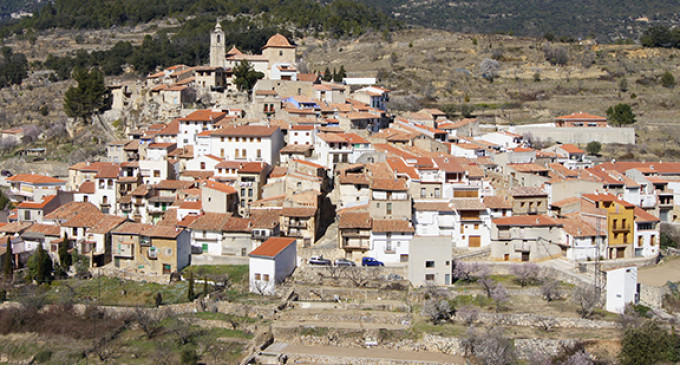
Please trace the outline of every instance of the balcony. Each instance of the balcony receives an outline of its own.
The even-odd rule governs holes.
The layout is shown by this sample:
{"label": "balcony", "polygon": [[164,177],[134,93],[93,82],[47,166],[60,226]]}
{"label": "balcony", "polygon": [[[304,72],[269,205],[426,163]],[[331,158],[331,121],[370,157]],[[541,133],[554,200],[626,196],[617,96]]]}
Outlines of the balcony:
{"label": "balcony", "polygon": [[498,239],[501,240],[509,240],[511,239],[511,235],[509,231],[498,231]]}
{"label": "balcony", "polygon": [[293,228],[297,228],[306,229],[307,227],[307,222],[297,221],[290,221],[288,224],[289,227]]}
{"label": "balcony", "polygon": [[251,238],[255,240],[264,241],[268,239],[269,237],[269,235],[265,233],[252,233]]}
{"label": "balcony", "polygon": [[513,244],[513,247],[514,251],[519,252],[529,252],[530,250],[530,246],[529,242],[517,242]]}
{"label": "balcony", "polygon": [[342,247],[344,249],[357,249],[368,250],[370,247],[370,243],[369,239],[344,239]]}
{"label": "balcony", "polygon": [[140,246],[143,247],[150,247],[151,245],[151,243],[149,239],[147,238],[141,238],[139,242]]}
{"label": "balcony", "polygon": [[396,252],[396,250],[392,249],[385,249],[384,252],[386,254],[395,254]]}
{"label": "balcony", "polygon": [[631,226],[630,224],[627,224],[623,225],[613,225],[612,230],[612,232],[617,233],[623,233],[628,232],[631,230]]}

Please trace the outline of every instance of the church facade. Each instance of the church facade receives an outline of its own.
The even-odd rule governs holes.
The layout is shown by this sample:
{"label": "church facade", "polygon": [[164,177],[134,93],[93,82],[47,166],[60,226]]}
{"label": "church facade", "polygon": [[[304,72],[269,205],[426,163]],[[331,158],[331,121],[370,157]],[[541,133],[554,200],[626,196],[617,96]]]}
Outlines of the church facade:
{"label": "church facade", "polygon": [[255,71],[261,72],[265,75],[265,79],[278,80],[289,80],[296,81],[297,71],[295,64],[295,53],[296,47],[289,42],[284,36],[278,33],[270,37],[263,49],[261,54],[244,54],[235,45],[226,53],[226,42],[223,29],[218,21],[215,27],[211,34],[210,55],[210,67],[229,69],[233,69],[244,60],[250,63]]}

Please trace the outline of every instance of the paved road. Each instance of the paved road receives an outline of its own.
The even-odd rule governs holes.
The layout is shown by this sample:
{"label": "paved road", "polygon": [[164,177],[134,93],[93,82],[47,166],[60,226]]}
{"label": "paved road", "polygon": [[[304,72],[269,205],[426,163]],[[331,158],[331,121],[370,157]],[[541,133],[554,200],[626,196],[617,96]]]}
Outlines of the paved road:
{"label": "paved road", "polygon": [[288,344],[282,351],[282,353],[293,355],[307,355],[340,358],[351,363],[351,359],[377,359],[404,361],[409,361],[419,364],[427,363],[438,364],[465,364],[464,358],[460,356],[431,352],[415,352],[377,348],[365,348],[326,346],[306,346],[294,344]]}

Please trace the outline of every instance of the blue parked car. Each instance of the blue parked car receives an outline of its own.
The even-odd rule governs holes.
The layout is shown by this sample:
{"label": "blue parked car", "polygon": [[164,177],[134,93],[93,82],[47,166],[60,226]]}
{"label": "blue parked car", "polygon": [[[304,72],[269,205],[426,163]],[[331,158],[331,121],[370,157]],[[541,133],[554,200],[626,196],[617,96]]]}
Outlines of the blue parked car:
{"label": "blue parked car", "polygon": [[362,266],[384,266],[384,263],[375,259],[371,257],[363,257],[362,260]]}

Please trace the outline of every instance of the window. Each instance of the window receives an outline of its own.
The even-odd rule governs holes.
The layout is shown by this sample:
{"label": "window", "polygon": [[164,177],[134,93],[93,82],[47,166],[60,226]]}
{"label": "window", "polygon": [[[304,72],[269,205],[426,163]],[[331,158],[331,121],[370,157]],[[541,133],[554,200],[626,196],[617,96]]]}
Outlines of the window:
{"label": "window", "polygon": [[257,158],[261,158],[261,149],[258,149],[256,155]]}
{"label": "window", "polygon": [[200,168],[201,170],[205,170],[206,166],[206,163],[204,162],[200,162]]}
{"label": "window", "polygon": [[154,170],[153,175],[153,176],[157,178],[161,177],[161,173],[160,170]]}
{"label": "window", "polygon": [[474,228],[475,230],[479,229],[479,224],[474,224]]}
{"label": "window", "polygon": [[269,281],[269,274],[264,274],[263,276],[263,280],[265,281]]}
{"label": "window", "polygon": [[426,274],[425,276],[425,280],[428,281],[434,281],[435,279],[435,275],[433,274]]}
{"label": "window", "polygon": [[279,56],[283,56],[283,51],[279,51]]}
{"label": "window", "polygon": [[220,141],[223,142],[225,142],[225,138],[224,137],[220,137]]}
{"label": "window", "polygon": [[426,196],[426,188],[421,188],[421,195],[420,193],[421,198],[425,198]]}
{"label": "window", "polygon": [[392,203],[390,202],[389,201],[386,205],[387,214],[392,214]]}
{"label": "window", "polygon": [[242,157],[245,158],[247,157],[247,151],[246,149],[242,149]]}
{"label": "window", "polygon": [[235,158],[240,158],[240,151],[237,149],[235,149]]}
{"label": "window", "polygon": [[24,220],[28,221],[32,219],[31,218],[30,210],[26,210],[24,213]]}
{"label": "window", "polygon": [[253,189],[251,188],[252,189],[248,189],[248,197],[252,197],[253,195]]}
{"label": "window", "polygon": [[257,273],[256,275],[255,273],[255,277],[254,275],[255,280],[261,280],[261,274]]}
{"label": "window", "polygon": [[434,195],[435,198],[439,198],[441,197],[440,194],[440,188],[436,187],[438,188],[435,188]]}
{"label": "window", "polygon": [[426,261],[425,263],[425,267],[428,268],[434,268],[435,266],[435,262],[433,261]]}
{"label": "window", "polygon": [[165,255],[170,256],[172,256],[173,251],[172,248],[166,248],[165,251]]}
{"label": "window", "polygon": [[[220,157],[224,158],[225,156],[225,151],[224,149],[220,149]],[[221,173],[221,168],[220,171]]]}

